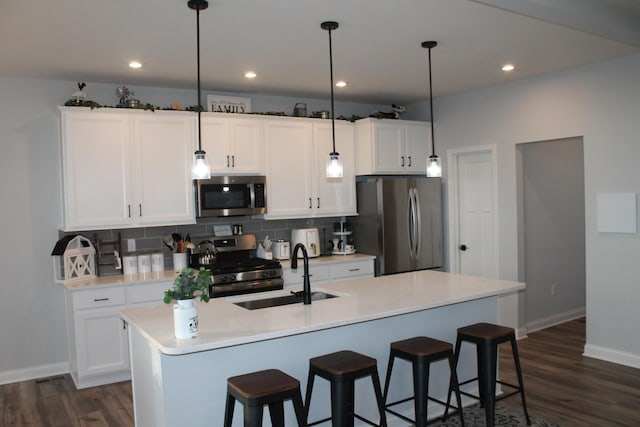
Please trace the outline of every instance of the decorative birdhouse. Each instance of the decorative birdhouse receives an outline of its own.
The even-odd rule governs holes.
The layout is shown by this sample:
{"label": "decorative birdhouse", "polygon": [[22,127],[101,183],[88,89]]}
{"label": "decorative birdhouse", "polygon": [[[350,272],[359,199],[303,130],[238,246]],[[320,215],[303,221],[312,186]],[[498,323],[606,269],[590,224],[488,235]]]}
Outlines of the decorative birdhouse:
{"label": "decorative birdhouse", "polygon": [[63,283],[70,281],[96,277],[95,255],[96,251],[91,241],[87,238],[81,235],[69,235],[60,239],[56,244],[52,252],[54,259],[54,272],[55,276],[54,280],[58,283]]}

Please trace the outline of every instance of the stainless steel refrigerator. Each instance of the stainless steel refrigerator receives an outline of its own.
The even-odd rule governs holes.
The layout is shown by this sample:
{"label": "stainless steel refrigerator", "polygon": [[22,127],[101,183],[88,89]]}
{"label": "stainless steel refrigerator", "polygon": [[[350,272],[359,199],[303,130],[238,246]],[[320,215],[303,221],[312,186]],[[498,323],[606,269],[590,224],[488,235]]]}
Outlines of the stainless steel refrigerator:
{"label": "stainless steel refrigerator", "polygon": [[359,177],[357,183],[357,192],[358,216],[354,218],[353,229],[353,238],[358,252],[375,255],[375,276],[425,269],[435,269],[443,267],[443,254],[442,187],[441,178],[434,178],[403,176]]}

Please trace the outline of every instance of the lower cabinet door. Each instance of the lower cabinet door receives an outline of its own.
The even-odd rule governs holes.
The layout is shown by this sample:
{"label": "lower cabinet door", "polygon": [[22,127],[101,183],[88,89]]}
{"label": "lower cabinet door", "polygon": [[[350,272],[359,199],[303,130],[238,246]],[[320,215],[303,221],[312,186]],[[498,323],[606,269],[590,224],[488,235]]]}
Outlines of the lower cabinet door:
{"label": "lower cabinet door", "polygon": [[129,370],[128,338],[125,324],[117,313],[125,307],[121,306],[101,309],[79,310],[75,312],[76,341],[77,347],[78,376],[82,378],[86,376],[105,374],[111,374],[116,372]]}

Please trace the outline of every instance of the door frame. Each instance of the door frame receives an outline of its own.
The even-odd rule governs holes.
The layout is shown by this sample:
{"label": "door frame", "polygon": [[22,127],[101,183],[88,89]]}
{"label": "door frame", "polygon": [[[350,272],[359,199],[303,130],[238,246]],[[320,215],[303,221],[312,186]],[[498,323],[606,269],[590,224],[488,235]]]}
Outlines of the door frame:
{"label": "door frame", "polygon": [[489,153],[492,165],[492,177],[493,197],[492,206],[494,214],[493,219],[494,241],[495,241],[493,258],[494,262],[492,270],[496,279],[499,275],[499,257],[498,244],[499,240],[498,219],[497,145],[491,144],[447,150],[448,180],[448,205],[449,263],[449,271],[453,273],[460,273],[460,253],[458,249],[459,237],[460,214],[458,201],[459,197],[458,161],[461,156],[476,153]]}

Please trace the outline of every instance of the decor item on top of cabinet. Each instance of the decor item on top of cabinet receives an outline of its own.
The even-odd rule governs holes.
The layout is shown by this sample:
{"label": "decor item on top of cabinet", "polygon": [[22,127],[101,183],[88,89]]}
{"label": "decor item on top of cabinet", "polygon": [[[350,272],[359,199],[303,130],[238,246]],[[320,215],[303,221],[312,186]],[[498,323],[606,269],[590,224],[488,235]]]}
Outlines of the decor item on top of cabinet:
{"label": "decor item on top of cabinet", "polygon": [[181,339],[197,338],[198,330],[198,319],[197,306],[195,305],[194,298],[199,297],[202,302],[209,302],[209,286],[211,283],[211,273],[202,266],[199,271],[191,268],[184,268],[178,273],[171,289],[165,291],[163,302],[169,305],[173,299],[177,302],[173,307],[174,313],[174,331],[176,338]]}
{"label": "decor item on top of cabinet", "polygon": [[407,111],[406,107],[401,105],[391,104],[393,112],[384,112],[380,111],[370,114],[369,117],[381,119],[398,119],[401,115]]}
{"label": "decor item on top of cabinet", "polygon": [[328,31],[329,37],[329,48],[330,70],[331,105],[332,135],[333,148],[331,154],[330,152],[326,168],[326,178],[343,178],[343,165],[338,152],[336,151],[335,124],[334,99],[334,83],[333,74],[332,51],[331,32],[339,27],[339,23],[331,21],[327,21],[322,23],[321,24],[321,28]]}
{"label": "decor item on top of cabinet", "polygon": [[189,0],[188,5],[189,8],[196,11],[197,55],[197,98],[198,138],[198,149],[194,154],[192,170],[192,179],[207,179],[211,177],[211,168],[206,159],[206,152],[202,150],[201,114],[202,110],[201,103],[200,59],[200,20],[199,18],[200,10],[204,10],[208,8],[208,2],[205,0]]}
{"label": "decor item on top of cabinet", "polygon": [[237,97],[221,95],[208,95],[207,98],[208,111],[222,113],[247,113],[251,112],[251,98],[247,97]]}
{"label": "decor item on top of cabinet", "polygon": [[63,283],[80,279],[92,278],[96,277],[96,272],[95,257],[96,251],[90,239],[78,234],[63,236],[56,244],[51,254],[54,258],[54,280],[58,283]]}
{"label": "decor item on top of cabinet", "polygon": [[432,153],[429,157],[427,162],[426,173],[427,177],[440,177],[442,172],[440,158],[436,155],[435,150],[434,128],[433,115],[433,102],[432,83],[431,60],[431,49],[437,46],[437,41],[426,41],[421,44],[421,46],[428,49],[428,59],[429,81],[430,118],[431,126],[431,137]]}

